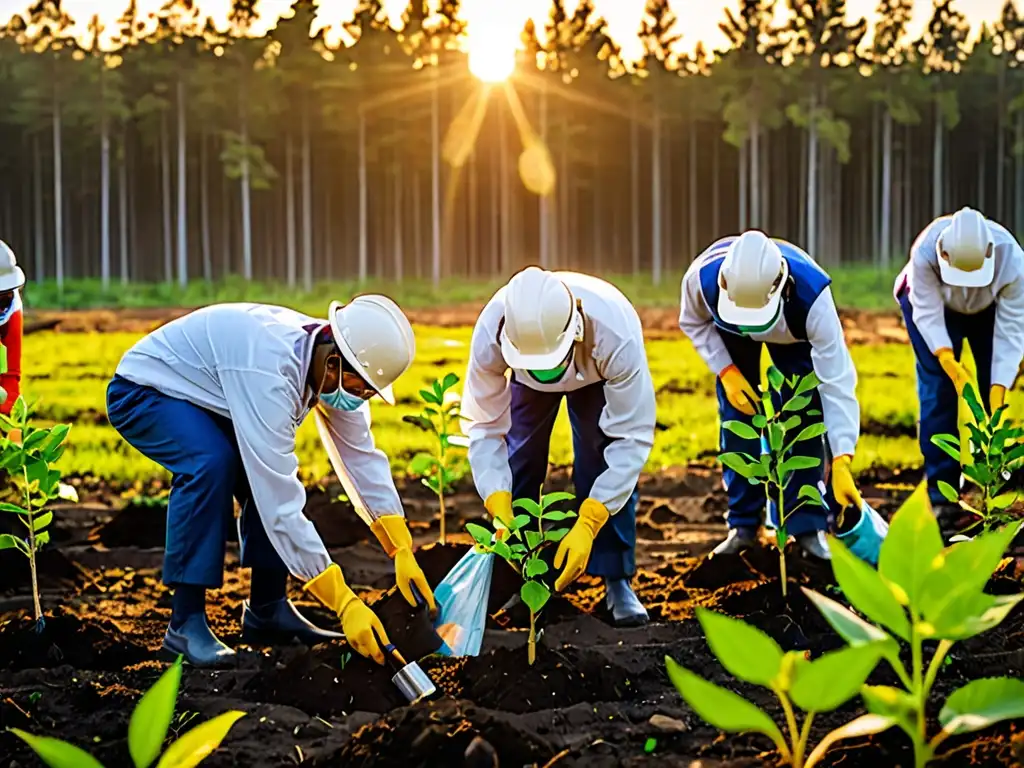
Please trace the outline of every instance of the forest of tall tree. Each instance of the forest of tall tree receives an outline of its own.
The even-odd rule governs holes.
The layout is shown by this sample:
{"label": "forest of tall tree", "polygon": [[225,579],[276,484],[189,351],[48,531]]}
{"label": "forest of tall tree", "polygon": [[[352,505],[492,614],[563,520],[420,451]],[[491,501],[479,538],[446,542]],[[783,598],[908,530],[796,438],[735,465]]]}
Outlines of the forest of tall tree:
{"label": "forest of tall tree", "polygon": [[[868,263],[892,271],[930,218],[969,203],[1016,231],[1024,227],[1024,21],[1008,0],[999,21],[972,32],[952,1],[938,0],[920,40],[906,34],[913,0],[881,0],[874,18],[849,21],[845,0],[788,0],[788,22],[774,27],[772,0],[744,0],[721,19],[729,49],[679,54],[682,31],[667,0],[649,0],[640,34],[645,56],[629,63],[588,0],[569,14],[554,0],[546,29],[525,25],[516,72],[507,85],[483,85],[468,72],[457,0],[411,2],[400,24],[388,24],[377,0],[364,3],[344,27],[354,44],[332,46],[325,31],[311,32],[315,0],[298,0],[265,36],[253,36],[254,0],[234,0],[226,33],[202,18],[192,0],[173,0],[155,15],[141,16],[133,0],[112,31],[93,18],[87,35],[74,37],[58,0],[43,0],[9,22],[0,37],[0,164],[0,236],[16,250],[32,280],[102,279],[104,283],[207,280],[232,275],[309,287],[319,279],[492,277],[529,263],[607,273],[646,273],[659,283],[719,236],[754,226],[798,243],[824,264]],[[520,155],[535,133],[555,175],[551,194],[537,195],[525,186]],[[478,101],[484,113],[478,135],[467,128]]]}

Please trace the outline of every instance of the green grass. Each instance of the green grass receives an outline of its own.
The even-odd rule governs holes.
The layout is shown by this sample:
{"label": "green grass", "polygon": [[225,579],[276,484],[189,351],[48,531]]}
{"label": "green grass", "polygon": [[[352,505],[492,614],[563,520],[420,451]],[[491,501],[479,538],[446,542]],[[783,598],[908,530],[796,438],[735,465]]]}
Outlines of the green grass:
{"label": "green grass", "polygon": [[[36,402],[40,418],[75,423],[61,467],[66,472],[95,476],[121,484],[164,477],[164,472],[125,444],[111,427],[95,424],[95,414],[103,413],[105,387],[124,351],[140,337],[131,333],[58,334],[46,332],[26,336],[26,391]],[[649,361],[658,394],[658,430],[648,467],[651,471],[699,460],[713,463],[718,439],[718,420],[713,377],[685,338],[649,340]],[[396,385],[398,406],[373,405],[374,433],[379,446],[390,455],[396,475],[402,473],[414,453],[431,448],[427,435],[400,421],[402,416],[419,410],[418,390],[450,370],[464,375],[471,328],[446,329],[417,326],[417,363]],[[908,345],[888,344],[854,347],[853,354],[859,373],[859,393],[863,425],[898,425],[911,431],[917,418],[912,352]],[[854,466],[859,471],[871,466],[916,467],[922,463],[915,437],[886,437],[864,434]],[[311,483],[329,474],[328,462],[311,419],[300,428],[297,447],[305,482]],[[559,465],[571,462],[570,430],[563,408],[553,435],[551,460]],[[1011,394],[1014,412],[1020,411],[1019,394]]]}
{"label": "green grass", "polygon": [[[499,288],[503,281],[476,281],[456,279],[444,281],[436,291],[428,281],[406,281],[399,284],[372,280],[362,287],[356,282],[317,282],[313,291],[289,290],[280,281],[248,282],[237,278],[210,283],[196,281],[183,290],[165,283],[134,283],[123,287],[115,280],[105,292],[97,280],[68,281],[61,293],[52,281],[29,285],[26,291],[26,304],[33,309],[74,309],[172,307],[196,307],[213,303],[233,301],[252,301],[288,306],[317,316],[322,315],[331,300],[346,300],[360,292],[381,292],[391,296],[404,307],[417,308],[459,304],[482,304]],[[867,265],[833,269],[834,290],[838,304],[849,309],[893,309],[892,288],[895,273],[877,270]],[[669,272],[656,287],[647,276],[619,275],[610,274],[605,277],[618,286],[639,307],[678,307],[681,272]]]}

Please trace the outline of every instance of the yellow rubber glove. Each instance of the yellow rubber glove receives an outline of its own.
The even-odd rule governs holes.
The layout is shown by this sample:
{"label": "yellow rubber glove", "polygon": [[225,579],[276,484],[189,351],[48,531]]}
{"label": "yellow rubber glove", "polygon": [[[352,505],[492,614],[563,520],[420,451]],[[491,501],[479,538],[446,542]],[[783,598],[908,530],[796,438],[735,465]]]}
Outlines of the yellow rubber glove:
{"label": "yellow rubber glove", "polygon": [[729,365],[719,375],[726,397],[731,404],[743,414],[750,416],[755,414],[755,404],[759,401],[757,394],[749,383],[735,365]]}
{"label": "yellow rubber glove", "polygon": [[953,383],[959,397],[962,395],[965,385],[971,382],[971,378],[970,374],[964,366],[957,361],[952,349],[948,348],[942,348],[936,351],[936,356],[941,366]]}
{"label": "yellow rubber glove", "polygon": [[576,580],[585,571],[591,552],[594,539],[609,517],[609,512],[602,503],[588,497],[581,505],[576,523],[560,543],[554,559],[554,566],[556,570],[566,566],[556,581],[555,588],[559,592]]}
{"label": "yellow rubber glove", "polygon": [[412,551],[412,539],[405,518],[399,515],[386,515],[375,520],[371,525],[371,529],[380,542],[388,556],[393,559],[395,566],[396,582],[400,592],[409,604],[416,608],[417,602],[412,587],[415,586],[428,605],[431,615],[435,615],[437,610],[435,599],[429,584]]}
{"label": "yellow rubber glove", "polygon": [[351,647],[362,656],[373,658],[378,664],[383,665],[385,660],[381,645],[390,643],[379,619],[374,613],[347,585],[340,568],[336,563],[332,563],[325,571],[304,585],[304,590],[308,591],[329,609],[339,616],[344,634]]}
{"label": "yellow rubber glove", "polygon": [[992,415],[1005,404],[1007,391],[1005,386],[1000,385],[993,385],[990,389],[990,395],[989,399],[990,403],[990,411]]}
{"label": "yellow rubber glove", "polygon": [[842,507],[853,506],[860,510],[863,504],[863,499],[856,487],[851,471],[852,455],[841,455],[834,459],[832,465],[832,475],[831,480],[833,495],[836,500]]}
{"label": "yellow rubber glove", "polygon": [[504,529],[498,529],[496,535],[497,540],[502,540],[508,535],[507,526],[510,525],[514,518],[514,513],[512,507],[512,499],[511,492],[507,491],[496,491],[491,494],[485,499],[484,504],[487,511],[493,519],[499,522],[507,528]]}

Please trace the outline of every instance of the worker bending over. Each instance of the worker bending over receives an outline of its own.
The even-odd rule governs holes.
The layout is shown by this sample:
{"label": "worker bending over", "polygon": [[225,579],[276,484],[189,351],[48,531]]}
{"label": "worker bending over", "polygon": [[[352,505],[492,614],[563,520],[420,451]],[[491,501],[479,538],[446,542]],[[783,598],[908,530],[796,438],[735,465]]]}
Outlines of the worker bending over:
{"label": "worker bending over", "polygon": [[[20,395],[23,322],[21,291],[25,284],[25,276],[23,270],[17,265],[15,254],[6,243],[0,240],[0,342],[6,350],[6,370],[0,370],[0,414],[10,415],[12,407]],[[20,442],[20,435],[15,436]]]}
{"label": "worker bending over", "polygon": [[944,499],[937,486],[941,480],[959,489],[960,463],[931,443],[935,434],[958,434],[958,397],[971,377],[960,361],[964,339],[969,342],[977,369],[979,397],[993,412],[1004,404],[1007,390],[1012,387],[1024,353],[1024,253],[1012,234],[977,211],[965,207],[954,214],[938,218],[921,233],[912,246],[909,262],[896,281],[895,295],[903,314],[915,356],[920,412],[919,440],[928,484],[928,494],[946,539],[955,534],[961,510]]}
{"label": "worker bending over", "polygon": [[[830,278],[804,251],[789,243],[755,230],[717,240],[693,262],[682,280],[680,326],[717,378],[717,392],[721,422],[736,420],[750,425],[760,398],[753,386],[760,382],[762,347],[766,347],[774,365],[788,378],[815,373],[819,382],[810,407],[822,412],[831,462],[831,489],[825,487],[826,441],[808,440],[798,444],[800,454],[819,459],[819,467],[794,471],[784,501],[788,510],[796,508],[799,489],[806,484],[821,489],[829,509],[809,503],[787,515],[786,526],[805,554],[818,559],[831,559],[823,534],[840,511],[847,507],[842,533],[865,559],[876,558],[881,537],[875,516],[861,515],[863,502],[852,477],[851,464],[859,435],[859,408],[855,393],[857,377],[830,288]],[[712,554],[738,553],[754,544],[764,516],[766,501],[764,491],[725,466],[723,474],[728,496],[728,536]],[[762,451],[758,439],[745,439],[721,428],[722,450],[758,456]]]}
{"label": "worker bending over", "polygon": [[633,306],[615,287],[594,277],[530,267],[518,273],[492,297],[475,323],[462,406],[463,428],[469,439],[469,459],[477,488],[490,515],[505,524],[513,518],[512,499],[536,499],[547,474],[551,432],[564,397],[572,429],[574,457],[573,481],[579,505],[578,519],[557,548],[553,566],[563,569],[554,586],[559,592],[585,572],[605,578],[608,607],[617,626],[646,624],[648,616],[629,584],[635,569],[635,520],[639,476],[652,448],[655,425],[655,393],[647,362],[641,323]]}
{"label": "worker bending over", "polygon": [[303,510],[307,494],[297,474],[296,430],[311,410],[336,473],[354,489],[348,494],[394,561],[400,592],[415,606],[414,586],[434,609],[432,592],[412,553],[412,541],[386,456],[374,447],[367,401],[376,395],[393,405],[392,383],[411,366],[415,347],[412,327],[398,306],[385,296],[366,295],[344,306],[332,302],[325,322],[285,308],[254,304],[219,304],[195,311],[150,333],[125,354],[107,391],[109,421],[131,445],[172,473],[163,579],[173,589],[172,616],[162,646],[197,666],[220,666],[231,661],[235,653],[212,634],[205,617],[205,591],[221,586],[226,541],[233,523],[233,497],[242,508],[238,526],[242,566],[252,568],[250,599],[243,606],[243,639],[252,644],[275,644],[297,640],[308,645],[340,636],[306,622],[285,596],[288,573],[302,580],[306,590],[339,616],[343,632],[356,652],[384,663],[381,645],[388,641],[378,618],[350,589]]}

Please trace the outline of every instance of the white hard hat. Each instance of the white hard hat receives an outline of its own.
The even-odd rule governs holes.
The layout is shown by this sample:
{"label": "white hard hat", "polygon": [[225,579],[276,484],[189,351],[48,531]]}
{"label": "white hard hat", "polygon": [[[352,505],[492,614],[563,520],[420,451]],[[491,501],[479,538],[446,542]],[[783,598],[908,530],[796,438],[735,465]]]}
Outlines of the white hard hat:
{"label": "white hard hat", "polygon": [[523,370],[547,370],[558,366],[566,356],[576,337],[581,320],[572,292],[554,273],[535,267],[529,267],[513,276],[506,287],[504,298],[504,321],[500,336],[502,354],[509,368]]}
{"label": "white hard hat", "polygon": [[941,278],[947,285],[967,287],[982,287],[990,285],[994,277],[994,243],[992,235],[984,216],[975,210],[965,207],[953,215],[948,227],[940,233],[937,241],[938,261]]}
{"label": "white hard hat", "polygon": [[380,295],[364,295],[354,298],[347,306],[336,301],[331,303],[328,315],[334,340],[344,358],[382,398],[386,402],[393,405],[395,401],[391,384],[409,368],[415,355],[415,339],[411,324],[397,304],[388,297]]}
{"label": "white hard hat", "polygon": [[767,325],[777,317],[784,287],[789,274],[789,267],[778,246],[761,231],[751,230],[740,235],[729,247],[719,273],[719,287],[718,312],[724,322],[734,325],[750,327]]}
{"label": "white hard hat", "polygon": [[26,280],[23,270],[18,266],[14,252],[5,242],[0,241],[0,293],[22,288]]}

